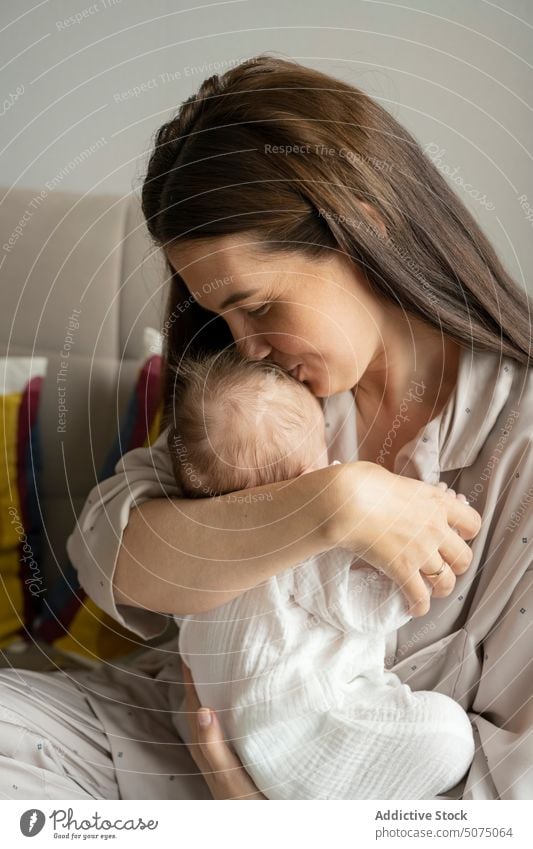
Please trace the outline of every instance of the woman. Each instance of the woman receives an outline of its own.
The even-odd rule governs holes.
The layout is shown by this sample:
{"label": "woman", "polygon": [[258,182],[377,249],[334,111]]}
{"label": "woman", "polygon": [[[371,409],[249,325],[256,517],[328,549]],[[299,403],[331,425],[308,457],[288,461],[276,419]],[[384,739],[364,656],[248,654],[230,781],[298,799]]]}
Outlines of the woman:
{"label": "woman", "polygon": [[[530,425],[533,402],[529,349],[528,299],[508,277],[481,231],[412,138],[392,117],[357,89],[294,63],[262,55],[206,82],[158,132],[143,188],[143,211],[155,243],[163,249],[172,277],[165,328],[167,363],[179,367],[181,355],[200,349],[216,351],[234,343],[250,358],[268,358],[289,370],[322,400],[331,455],[343,463],[246,493],[269,492],[269,499],[180,499],[164,447],[169,408],[157,444],[125,455],[113,477],[93,489],[67,546],[85,589],[110,615],[146,639],[163,631],[167,617],[216,608],[266,579],[319,553],[337,549],[385,571],[403,588],[415,617],[390,640],[387,665],[414,689],[437,689],[457,699],[471,716],[478,746],[470,772],[454,792],[457,798],[525,798],[531,790],[532,726],[530,653],[525,631],[533,606],[527,544],[532,519],[522,505],[532,472]],[[255,798],[258,793],[221,737],[215,716],[203,709],[194,727],[197,701],[189,683],[188,706],[199,745],[191,748],[204,782],[176,737],[171,715],[182,708],[183,686],[175,639],[141,654],[133,664],[62,676],[59,698],[57,676],[3,674],[3,701],[14,726],[34,735],[37,718],[29,714],[28,692],[54,694],[54,729],[46,712],[38,718],[54,751],[66,740],[38,790],[127,798]],[[16,750],[17,783],[30,795],[36,752]],[[440,482],[467,494],[474,507],[447,496]],[[57,791],[58,762],[65,771]],[[164,398],[171,398],[168,368]]]}

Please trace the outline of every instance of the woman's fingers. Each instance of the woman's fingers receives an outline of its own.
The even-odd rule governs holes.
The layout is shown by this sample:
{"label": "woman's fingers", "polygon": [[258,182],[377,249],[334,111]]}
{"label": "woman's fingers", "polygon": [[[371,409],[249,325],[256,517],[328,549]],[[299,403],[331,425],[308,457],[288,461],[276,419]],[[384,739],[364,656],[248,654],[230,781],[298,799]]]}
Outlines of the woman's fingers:
{"label": "woman's fingers", "polygon": [[[455,587],[456,576],[462,574],[467,571],[472,562],[473,554],[471,549],[464,540],[458,527],[452,523],[458,521],[450,516],[450,511],[448,517],[450,525],[446,538],[440,545],[438,555],[446,565],[440,575],[427,575],[426,569],[421,570],[433,586],[432,595],[436,597],[444,597],[449,595]],[[459,501],[464,505],[469,506],[465,495],[461,493],[457,494],[455,490],[449,487],[443,482],[439,482],[437,486],[449,499],[448,504]],[[471,531],[476,529],[473,521],[471,526],[465,530],[465,539],[470,538]],[[439,567],[433,571],[441,571]],[[475,515],[474,520],[478,515],[474,510]]]}
{"label": "woman's fingers", "polygon": [[432,597],[446,597],[453,591],[456,581],[456,576],[448,564],[439,556],[440,561],[440,565],[434,572],[440,571],[441,567],[444,566],[441,573],[437,575],[426,574],[424,570],[422,573],[432,586]]}
{"label": "woman's fingers", "polygon": [[191,732],[193,744],[188,747],[196,764],[201,771],[214,799],[265,799],[243,767],[241,761],[226,743],[215,711],[201,706],[189,668],[182,662],[182,675],[185,688],[185,700],[187,712],[187,719]]}
{"label": "woman's fingers", "polygon": [[478,534],[482,523],[481,517],[479,513],[461,499],[455,497],[445,498],[444,503],[446,508],[448,523],[451,528],[455,528],[464,540],[470,540]]}
{"label": "woman's fingers", "polygon": [[209,786],[215,799],[263,800],[267,798],[259,790],[243,767],[240,760],[226,743],[215,711],[203,708],[198,713],[198,740],[207,764],[213,775]]}
{"label": "woman's fingers", "polygon": [[190,737],[192,741],[188,746],[189,751],[198,768],[204,773],[207,768],[207,763],[203,757],[201,749],[198,743],[198,725],[196,719],[197,712],[200,707],[200,704],[189,669],[182,660],[182,675],[185,688],[185,695],[186,719],[190,732]]}
{"label": "woman's fingers", "polygon": [[210,758],[205,756],[205,751],[204,747],[205,737],[204,729],[207,717],[211,721],[211,711],[207,708],[203,708],[200,704],[190,671],[182,660],[182,672],[185,689],[185,704],[187,712],[187,722],[189,726],[192,743],[188,747],[196,764],[202,772],[212,792],[213,788],[208,776],[213,770]]}
{"label": "woman's fingers", "polygon": [[[473,508],[469,506],[466,496],[462,493],[457,493],[453,488],[449,488],[445,482],[439,481],[434,487],[447,497],[449,506],[460,501],[460,507],[459,511],[451,509],[448,512],[448,519],[450,526],[454,528],[464,539],[470,539],[478,533],[481,526],[481,518],[477,512]],[[467,509],[463,510],[463,505]]]}
{"label": "woman's fingers", "polygon": [[196,717],[198,725],[198,742],[211,771],[223,774],[242,768],[242,764],[225,741],[215,711],[204,707],[198,711]]}
{"label": "woman's fingers", "polygon": [[459,535],[456,531],[450,529],[439,548],[439,553],[442,558],[449,566],[455,575],[460,575],[465,573],[471,565],[473,558],[473,554],[472,550]]}
{"label": "woman's fingers", "polygon": [[423,616],[429,611],[431,594],[427,585],[425,584],[420,572],[415,572],[403,580],[400,584],[401,588],[409,603],[409,611],[413,617],[418,617]]}
{"label": "woman's fingers", "polygon": [[450,488],[445,482],[441,481],[439,481],[436,485],[436,486],[448,495],[451,496],[456,497],[456,493],[454,489]]}
{"label": "woman's fingers", "polygon": [[[460,527],[467,539],[476,530],[478,514],[474,511],[475,516],[467,517],[467,524],[464,524],[464,514],[458,518],[457,510],[454,515],[449,506],[460,502],[462,506],[469,506],[465,496],[448,487],[444,482],[438,482],[437,487],[446,497],[447,512],[450,525],[445,540],[441,543],[437,552],[431,556],[420,572],[432,587],[432,597],[446,597],[452,593],[456,583],[456,576],[465,573],[473,561],[473,553],[461,535]],[[471,519],[472,523],[467,525]]]}

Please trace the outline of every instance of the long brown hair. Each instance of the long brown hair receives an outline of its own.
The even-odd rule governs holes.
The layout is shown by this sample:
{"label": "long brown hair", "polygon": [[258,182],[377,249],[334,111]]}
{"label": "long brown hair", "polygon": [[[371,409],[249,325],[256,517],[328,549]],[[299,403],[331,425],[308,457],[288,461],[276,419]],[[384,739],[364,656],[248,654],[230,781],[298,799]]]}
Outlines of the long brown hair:
{"label": "long brown hair", "polygon": [[[506,272],[482,230],[413,137],[389,113],[358,88],[289,60],[261,54],[203,82],[197,93],[184,102],[176,115],[157,130],[142,190],[142,209],[155,244],[164,248],[174,244],[244,233],[258,240],[258,249],[326,257],[333,250],[346,254],[360,266],[377,295],[383,296],[470,349],[496,352],[531,366],[530,298]],[[234,343],[225,320],[201,308],[166,259],[172,279],[164,328],[166,362],[177,366],[184,353],[216,352]],[[168,367],[164,384],[165,400],[170,398]]]}

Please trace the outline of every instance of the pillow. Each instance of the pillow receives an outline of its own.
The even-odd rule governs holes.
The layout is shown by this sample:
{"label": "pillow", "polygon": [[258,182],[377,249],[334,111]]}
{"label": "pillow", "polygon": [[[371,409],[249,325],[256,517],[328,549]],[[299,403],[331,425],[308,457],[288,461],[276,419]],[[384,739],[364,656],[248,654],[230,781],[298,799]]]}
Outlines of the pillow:
{"label": "pillow", "polygon": [[38,502],[38,479],[41,467],[38,414],[42,388],[47,367],[47,357],[0,357],[0,390],[2,409],[0,424],[0,646],[4,648],[16,640],[27,639],[33,619],[41,607],[44,587],[40,566],[41,542],[41,526]]}
{"label": "pillow", "polygon": [[[68,559],[61,575],[44,601],[42,614],[35,623],[34,636],[90,665],[111,658],[126,654],[138,648],[140,638],[123,627],[95,604],[80,586],[75,568]],[[157,349],[153,341],[153,334],[158,332],[151,329],[145,329],[145,353],[152,352],[142,363],[135,387],[128,403],[126,413],[115,442],[111,448],[98,477],[99,482],[113,475],[115,467],[123,454],[138,447],[151,445],[158,438],[162,407],[160,387],[162,366],[162,354],[153,352]]]}

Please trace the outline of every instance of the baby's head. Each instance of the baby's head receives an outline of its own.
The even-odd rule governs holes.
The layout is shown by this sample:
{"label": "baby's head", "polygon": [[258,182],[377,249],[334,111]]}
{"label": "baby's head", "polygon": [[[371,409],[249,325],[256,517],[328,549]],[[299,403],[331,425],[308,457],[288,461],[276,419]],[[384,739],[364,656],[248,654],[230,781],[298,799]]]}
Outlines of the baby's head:
{"label": "baby's head", "polygon": [[328,465],[324,417],[320,403],[310,390],[278,365],[269,362],[247,360],[233,348],[219,353],[189,357],[174,369],[173,418],[167,441],[177,483],[187,497],[210,497],[292,478]]}

